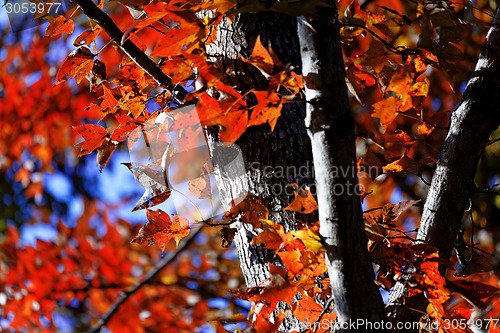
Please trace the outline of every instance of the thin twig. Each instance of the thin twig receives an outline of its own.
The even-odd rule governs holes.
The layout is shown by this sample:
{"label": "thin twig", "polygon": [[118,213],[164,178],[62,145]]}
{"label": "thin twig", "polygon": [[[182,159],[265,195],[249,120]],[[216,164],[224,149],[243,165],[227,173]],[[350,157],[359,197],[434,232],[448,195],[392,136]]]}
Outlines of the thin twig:
{"label": "thin twig", "polygon": [[495,184],[489,188],[483,189],[476,188],[475,191],[477,193],[493,194],[498,195],[500,196],[500,192],[494,191],[493,189],[500,184]]}
{"label": "thin twig", "polygon": [[98,333],[104,327],[105,327],[110,320],[117,312],[122,305],[134,294],[141,288],[148,283],[153,279],[184,250],[186,249],[200,232],[203,228],[199,228],[186,237],[176,250],[163,258],[161,260],[155,267],[148,272],[142,281],[136,284],[133,288],[128,291],[122,291],[122,294],[119,298],[110,308],[106,314],[102,316],[97,326],[87,332],[90,333]]}
{"label": "thin twig", "polygon": [[314,328],[313,333],[315,333],[320,325],[316,325],[316,323],[320,323],[321,320],[324,315],[329,311],[332,304],[334,300],[332,296],[331,298],[328,299],[324,307],[314,325]]}

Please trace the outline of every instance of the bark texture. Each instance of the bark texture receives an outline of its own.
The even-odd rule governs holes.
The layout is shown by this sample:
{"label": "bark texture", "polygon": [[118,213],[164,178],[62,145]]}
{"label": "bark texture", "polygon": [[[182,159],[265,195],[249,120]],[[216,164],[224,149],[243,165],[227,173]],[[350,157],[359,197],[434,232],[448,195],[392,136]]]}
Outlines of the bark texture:
{"label": "bark texture", "polygon": [[[340,42],[339,31],[340,26],[337,20],[336,1],[324,1],[332,7],[322,7],[314,17],[300,19],[298,26],[302,59],[302,72],[306,82],[305,90],[307,105],[306,125],[312,144],[319,210],[320,232],[324,240],[326,248],[327,263],[338,320],[341,328],[358,319],[366,319],[373,322],[382,320],[384,316],[382,299],[374,280],[373,268],[368,254],[358,184],[355,145],[354,120],[350,108],[345,80],[345,70]],[[340,329],[345,332],[350,329]]]}
{"label": "bark texture", "polygon": [[[425,203],[417,237],[418,241],[437,247],[441,258],[449,258],[452,252],[463,215],[475,190],[474,178],[481,153],[488,141],[490,135],[500,124],[500,8],[497,7],[496,14],[481,50],[480,56],[472,77],[468,83],[459,107],[452,115],[450,128],[438,160],[430,189]],[[406,298],[407,286],[402,282],[396,285],[387,304],[390,318],[399,321],[417,320],[422,315],[412,309],[425,309],[427,302],[422,296],[412,299]]]}
{"label": "bark texture", "polygon": [[[294,217],[303,221],[317,221],[317,215],[313,214],[296,216],[289,211],[282,211],[294,198],[292,190],[286,186],[292,183],[314,186],[314,179],[311,147],[304,123],[305,111],[304,102],[285,104],[273,133],[268,124],[249,127],[236,143],[240,148],[245,161],[246,173],[237,177],[229,172],[215,169],[216,178],[226,180],[218,185],[224,188],[221,192],[238,194],[247,192],[269,201],[269,211],[277,212],[270,214],[270,219],[283,225],[287,231],[294,228]],[[208,48],[207,53],[216,61],[235,76],[233,84],[243,91],[253,88],[257,90],[266,90],[268,82],[256,68],[238,59],[241,57],[250,58],[256,40],[259,34],[264,47],[271,47],[281,61],[300,72],[300,57],[296,18],[271,12],[262,12],[257,14],[241,14],[229,25],[223,23],[218,30],[217,41]],[[270,277],[268,263],[283,265],[278,256],[272,251],[250,244],[251,239],[257,235],[258,231],[253,230],[252,226],[236,221],[230,226],[238,230],[234,239],[240,261],[240,266],[248,287],[255,287],[263,280]],[[300,327],[296,319],[288,317],[279,330],[291,331]],[[225,201],[225,209],[230,208],[230,196]]]}

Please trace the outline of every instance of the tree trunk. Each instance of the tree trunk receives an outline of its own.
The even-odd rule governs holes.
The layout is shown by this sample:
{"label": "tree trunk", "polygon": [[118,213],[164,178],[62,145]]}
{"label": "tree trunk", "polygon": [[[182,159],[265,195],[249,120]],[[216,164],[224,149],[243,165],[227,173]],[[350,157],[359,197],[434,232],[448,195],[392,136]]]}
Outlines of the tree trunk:
{"label": "tree trunk", "polygon": [[326,250],[326,259],[338,321],[342,331],[348,331],[349,323],[361,318],[374,322],[380,322],[384,317],[382,298],[374,282],[374,274],[367,248],[358,182],[355,146],[354,122],[350,108],[345,80],[345,69],[340,42],[339,31],[340,26],[337,17],[336,1],[325,1],[332,7],[321,7],[316,16],[299,20],[299,34],[302,58],[302,70],[306,85],[305,90],[307,105],[306,125],[312,144],[319,210],[320,232],[324,239]]}
{"label": "tree trunk", "polygon": [[[268,124],[249,127],[236,143],[241,149],[247,172],[243,177],[225,176],[221,170],[214,170],[215,174],[226,181],[222,192],[233,193],[249,193],[269,201],[269,210],[275,212],[270,214],[270,219],[284,226],[285,231],[292,229],[295,223],[292,212],[282,210],[294,199],[293,192],[286,185],[293,184],[314,186],[311,146],[304,124],[305,110],[304,102],[285,103],[273,133]],[[268,82],[256,68],[239,60],[240,56],[250,59],[256,39],[260,35],[263,46],[272,48],[282,62],[294,67],[300,73],[300,58],[296,18],[271,12],[263,12],[256,14],[241,14],[229,25],[222,23],[218,30],[217,40],[206,52],[223,66],[236,74],[236,80],[232,83],[244,91],[253,88],[257,90],[266,90]],[[240,261],[240,265],[248,287],[256,286],[265,279],[270,277],[268,263],[282,265],[280,258],[272,251],[249,243],[257,233],[250,225],[236,221],[230,226],[238,230],[234,239]],[[295,318],[287,317],[280,330],[290,331],[298,328],[299,324]],[[305,222],[317,220],[317,213],[295,217]],[[222,201],[226,209],[230,209],[230,197]]]}
{"label": "tree trunk", "polygon": [[[497,6],[495,17],[482,48],[481,53],[472,77],[469,81],[460,104],[452,116],[450,128],[442,150],[440,154],[425,205],[417,237],[419,242],[429,244],[436,247],[439,251],[440,257],[448,259],[451,255],[464,212],[475,190],[474,177],[480,156],[491,134],[500,124],[500,6]],[[425,298],[421,295],[414,299],[407,299],[406,294],[408,288],[404,282],[399,282],[395,287],[387,304],[390,318],[399,321],[417,321],[422,314],[410,309],[425,309],[427,302]],[[406,281],[409,275],[400,280]]]}

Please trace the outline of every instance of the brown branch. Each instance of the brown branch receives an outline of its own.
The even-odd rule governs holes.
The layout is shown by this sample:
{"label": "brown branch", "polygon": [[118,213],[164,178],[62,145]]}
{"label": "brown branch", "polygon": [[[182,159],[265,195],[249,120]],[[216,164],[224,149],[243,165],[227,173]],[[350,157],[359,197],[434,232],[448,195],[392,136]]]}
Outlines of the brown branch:
{"label": "brown branch", "polygon": [[121,42],[123,35],[123,33],[109,16],[100,9],[90,0],[73,0],[73,2],[79,6],[87,17],[98,23],[111,39],[114,42],[140,67],[158,83],[159,85],[165,87],[178,100],[183,102],[188,92],[181,86],[172,84],[171,78],[163,72],[157,64],[129,39],[122,43]]}
{"label": "brown branch", "polygon": [[331,306],[334,302],[334,301],[333,297],[330,297],[325,304],[325,305],[318,318],[314,324],[314,328],[313,333],[316,333],[318,328],[319,328],[322,317],[326,314],[330,312],[331,312]]}
{"label": "brown branch", "polygon": [[119,298],[110,308],[107,313],[102,316],[97,326],[87,332],[89,333],[98,333],[104,327],[105,327],[110,320],[117,312],[122,305],[134,294],[145,285],[151,283],[149,282],[153,279],[184,250],[186,249],[200,232],[203,228],[199,228],[186,237],[176,250],[163,258],[156,266],[147,273],[143,280],[136,284],[133,288],[128,291],[123,291],[121,296]]}

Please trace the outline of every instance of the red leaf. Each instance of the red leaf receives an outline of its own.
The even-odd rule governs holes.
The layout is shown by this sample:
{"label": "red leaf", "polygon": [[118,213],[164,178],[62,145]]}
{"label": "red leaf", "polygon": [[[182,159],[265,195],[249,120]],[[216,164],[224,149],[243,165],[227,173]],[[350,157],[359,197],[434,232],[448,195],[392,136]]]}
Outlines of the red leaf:
{"label": "red leaf", "polygon": [[[95,40],[99,35],[101,33],[102,29],[99,25],[96,25],[93,29],[84,31],[84,32],[77,37],[73,44],[75,46],[85,45],[90,46]],[[93,51],[97,53],[97,46],[96,44]]]}
{"label": "red leaf", "polygon": [[189,233],[189,223],[187,219],[178,215],[174,215],[174,221],[171,220],[168,214],[160,210],[154,211],[147,210],[147,215],[149,222],[144,225],[140,230],[138,234],[130,243],[137,243],[141,245],[157,245],[161,250],[163,252],[167,243],[172,239],[175,239],[177,246],[181,238],[186,237]]}
{"label": "red leaf", "polygon": [[106,139],[109,134],[108,130],[99,125],[88,124],[84,125],[76,126],[71,127],[76,131],[82,136],[85,141],[78,145],[82,145],[80,152],[78,156],[79,157],[89,154],[94,150],[103,145]]}
{"label": "red leaf", "polygon": [[79,47],[68,55],[61,66],[57,75],[55,86],[65,81],[67,77],[72,78],[77,76],[77,83],[80,83],[83,78],[90,72],[93,66],[93,59],[95,56],[88,48],[84,47]]}
{"label": "red leaf", "polygon": [[499,292],[499,289],[490,285],[479,282],[463,280],[446,280],[446,287],[453,292],[457,292],[461,294],[473,303],[479,308],[485,309],[486,305],[482,300],[483,300]]}

